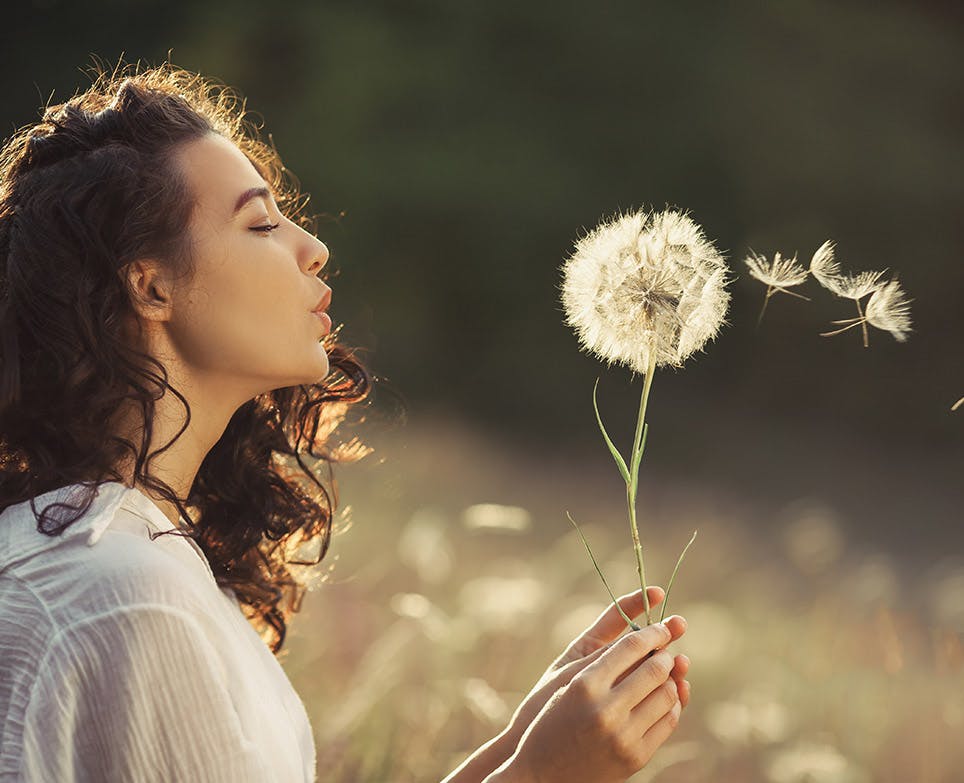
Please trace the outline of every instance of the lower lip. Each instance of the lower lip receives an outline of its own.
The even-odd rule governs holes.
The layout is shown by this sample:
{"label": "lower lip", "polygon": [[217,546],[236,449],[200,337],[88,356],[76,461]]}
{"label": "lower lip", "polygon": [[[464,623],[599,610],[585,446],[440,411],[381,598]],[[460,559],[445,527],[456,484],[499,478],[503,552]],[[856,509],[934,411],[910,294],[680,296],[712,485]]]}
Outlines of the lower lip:
{"label": "lower lip", "polygon": [[318,311],[312,313],[325,325],[325,329],[326,333],[330,332],[332,327],[332,322],[330,316],[324,312]]}

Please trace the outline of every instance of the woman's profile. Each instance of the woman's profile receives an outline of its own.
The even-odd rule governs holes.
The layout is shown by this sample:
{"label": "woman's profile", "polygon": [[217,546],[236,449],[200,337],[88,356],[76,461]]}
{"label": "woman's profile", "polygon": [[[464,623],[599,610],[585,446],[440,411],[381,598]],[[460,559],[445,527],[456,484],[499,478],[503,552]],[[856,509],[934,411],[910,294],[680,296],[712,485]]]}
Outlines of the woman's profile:
{"label": "woman's profile", "polygon": [[[305,590],[293,571],[301,544],[320,542],[319,562],[328,549],[337,497],[330,487],[333,465],[365,456],[358,438],[334,437],[353,406],[367,404],[377,379],[351,349],[340,345],[329,316],[328,249],[303,211],[306,201],[274,147],[262,141],[234,90],[166,62],[158,67],[102,70],[87,90],[45,110],[41,121],[14,132],[0,151],[0,781],[101,781],[296,782],[319,780],[312,730],[303,704],[276,659]],[[625,623],[612,605],[551,664],[502,731],[445,778],[445,782],[623,781],[643,766],[672,733],[689,698],[688,660],[664,649],[686,630],[681,616],[624,635]],[[621,597],[622,610],[637,617],[644,606],[640,591]],[[659,604],[664,591],[651,586],[648,602]]]}

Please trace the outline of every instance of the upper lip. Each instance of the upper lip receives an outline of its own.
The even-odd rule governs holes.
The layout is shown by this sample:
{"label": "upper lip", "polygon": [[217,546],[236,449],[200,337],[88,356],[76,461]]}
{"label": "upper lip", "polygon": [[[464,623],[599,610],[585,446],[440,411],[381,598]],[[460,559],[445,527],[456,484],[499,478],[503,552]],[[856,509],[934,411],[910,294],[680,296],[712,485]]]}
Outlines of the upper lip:
{"label": "upper lip", "polygon": [[331,300],[332,290],[329,288],[312,310],[312,312],[325,312],[330,305]]}

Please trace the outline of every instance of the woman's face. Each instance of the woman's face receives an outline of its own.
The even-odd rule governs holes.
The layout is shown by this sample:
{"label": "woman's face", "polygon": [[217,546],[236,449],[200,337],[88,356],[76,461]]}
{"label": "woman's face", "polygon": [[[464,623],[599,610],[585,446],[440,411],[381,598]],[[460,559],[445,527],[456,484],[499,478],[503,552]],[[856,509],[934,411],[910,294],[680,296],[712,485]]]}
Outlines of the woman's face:
{"label": "woman's face", "polygon": [[[197,200],[190,226],[196,272],[190,281],[174,281],[170,317],[166,323],[165,338],[188,379],[208,391],[239,403],[272,389],[321,382],[329,372],[329,361],[320,339],[330,330],[330,323],[311,312],[331,289],[316,277],[330,255],[325,244],[280,213],[271,194],[251,196],[252,189],[269,187],[236,144],[214,132],[182,147],[177,157]],[[274,231],[263,227],[277,225]]]}

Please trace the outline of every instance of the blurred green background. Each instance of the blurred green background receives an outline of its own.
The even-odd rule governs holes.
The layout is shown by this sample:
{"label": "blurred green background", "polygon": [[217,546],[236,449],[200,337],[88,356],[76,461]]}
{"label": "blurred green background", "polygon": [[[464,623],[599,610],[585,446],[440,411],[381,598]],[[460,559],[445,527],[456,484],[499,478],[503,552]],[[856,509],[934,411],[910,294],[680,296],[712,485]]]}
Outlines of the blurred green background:
{"label": "blurred green background", "polygon": [[[336,472],[356,525],[334,540],[338,577],[365,587],[356,596],[375,626],[356,640],[361,651],[390,623],[425,622],[436,602],[452,617],[465,616],[452,597],[468,575],[519,578],[520,564],[564,547],[579,588],[555,571],[528,574],[570,606],[578,595],[600,610],[605,597],[564,516],[567,508],[611,554],[616,589],[631,590],[633,571],[619,479],[596,429],[590,391],[599,374],[602,416],[624,452],[631,439],[641,381],[583,355],[561,317],[559,266],[581,234],[618,210],[644,206],[689,208],[736,273],[728,328],[683,370],[658,372],[652,391],[639,507],[657,581],[662,583],[696,522],[703,531],[679,577],[677,609],[723,627],[752,618],[777,636],[765,659],[790,666],[784,648],[815,633],[817,662],[844,625],[857,653],[828,687],[850,689],[869,665],[864,707],[875,693],[880,709],[857,717],[828,705],[812,681],[791,704],[834,736],[810,735],[800,726],[739,740],[737,756],[698,770],[680,753],[681,780],[960,780],[954,759],[937,762],[929,742],[964,725],[964,707],[922,704],[920,693],[946,694],[944,675],[960,686],[959,639],[964,629],[964,409],[949,409],[963,395],[964,11],[952,2],[351,2],[43,2],[7,9],[0,52],[5,136],[88,84],[92,59],[175,63],[238,88],[307,192],[331,255],[334,320],[408,407],[408,423],[398,427],[392,395],[380,392],[364,430],[377,455]],[[756,327],[765,288],[744,273],[747,250],[808,258],[828,238],[847,270],[890,269],[910,295],[915,330],[905,344],[873,328],[865,350],[857,330],[824,339],[832,319],[853,317],[849,306],[809,281],[800,289],[812,302],[777,295]],[[392,752],[403,740],[376,733],[376,715],[398,718],[403,712],[358,708],[361,724],[389,767],[342,768],[343,779],[406,779],[417,765],[433,773],[488,734],[486,724],[440,697],[463,723],[421,738],[439,751],[405,765]],[[714,728],[756,709],[734,695],[760,668],[713,679],[705,666],[700,723],[680,727],[682,747],[734,748],[733,738]],[[523,605],[525,658],[517,674],[489,671],[495,687],[523,690],[558,651],[558,639],[542,633],[565,613],[549,599]],[[317,724],[328,722],[329,696],[310,669],[331,664],[305,623],[293,646],[295,681],[311,692]],[[459,565],[428,578],[403,554],[427,515]],[[888,694],[902,694],[905,713],[935,721],[900,761],[885,754],[902,730],[880,723]],[[455,669],[511,658],[500,626],[453,657]],[[524,531],[499,523],[479,528],[465,522],[465,509],[481,503],[525,510]],[[894,664],[891,623],[930,641],[911,680],[907,654]],[[315,597],[316,628],[338,631],[328,618],[348,601],[334,586]],[[401,669],[396,682],[436,693],[432,672]],[[692,649],[694,690],[699,694],[700,650]],[[856,767],[819,754],[832,745]],[[784,762],[764,747],[811,759]]]}

